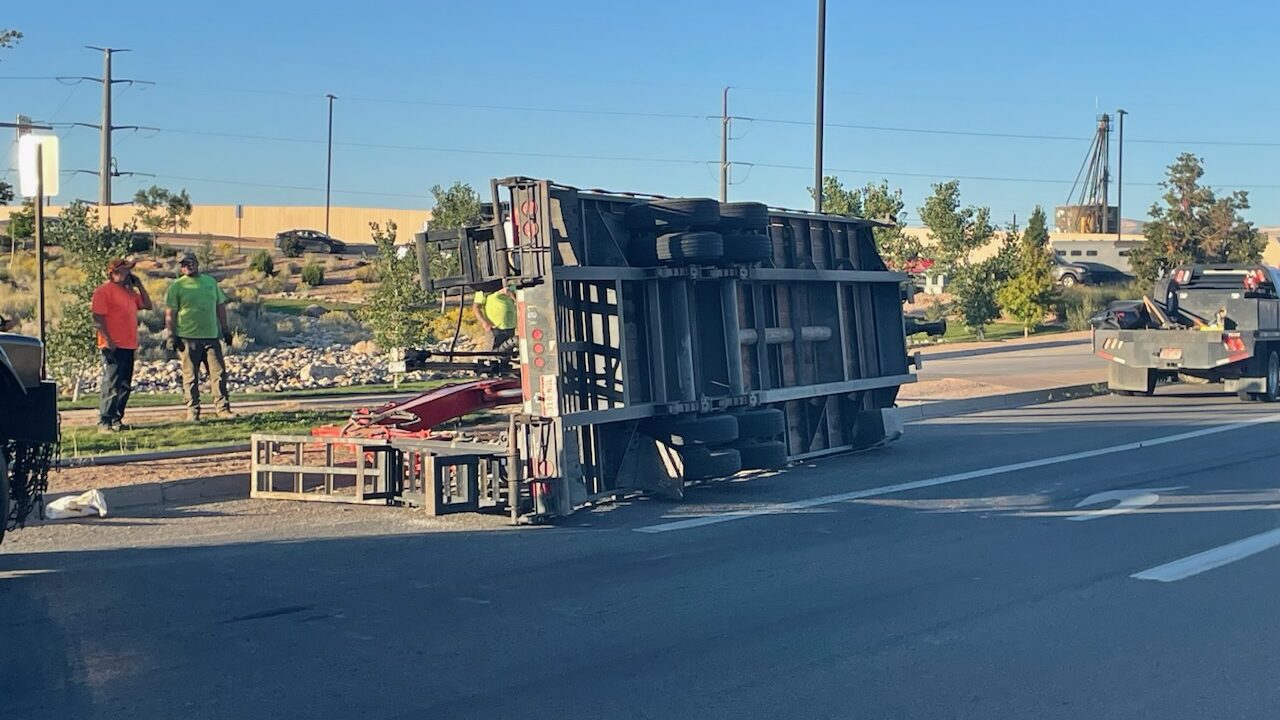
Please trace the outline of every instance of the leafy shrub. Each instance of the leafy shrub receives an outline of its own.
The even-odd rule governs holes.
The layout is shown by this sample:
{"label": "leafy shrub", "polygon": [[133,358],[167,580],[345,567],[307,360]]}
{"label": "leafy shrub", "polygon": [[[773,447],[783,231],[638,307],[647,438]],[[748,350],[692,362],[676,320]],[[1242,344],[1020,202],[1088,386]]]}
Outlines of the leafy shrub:
{"label": "leafy shrub", "polygon": [[1083,296],[1078,303],[1069,303],[1066,309],[1066,322],[1068,330],[1077,331],[1090,329],[1089,319],[1098,311],[1098,307],[1090,296]]}
{"label": "leafy shrub", "polygon": [[224,265],[234,261],[238,254],[236,247],[231,243],[223,241],[215,245],[215,252]]}
{"label": "leafy shrub", "polygon": [[378,267],[370,262],[359,266],[355,273],[356,280],[368,283],[376,283],[380,279]]}
{"label": "leafy shrub", "polygon": [[315,287],[323,285],[325,276],[325,269],[323,264],[316,262],[310,262],[303,267],[301,273],[301,281],[308,286]]}
{"label": "leafy shrub", "polygon": [[153,247],[153,251],[156,256],[162,258],[173,258],[177,256],[179,252],[178,249],[170,245],[156,242]]}
{"label": "leafy shrub", "polygon": [[257,250],[251,257],[248,265],[249,269],[261,273],[265,276],[270,276],[274,274],[274,262],[270,253],[265,250]]}
{"label": "leafy shrub", "polygon": [[285,288],[285,283],[280,277],[274,276],[266,276],[259,284],[258,289],[263,294],[271,294],[283,292]]}
{"label": "leafy shrub", "polygon": [[284,256],[294,258],[303,256],[303,247],[301,241],[295,236],[290,235],[278,238],[278,246]]}

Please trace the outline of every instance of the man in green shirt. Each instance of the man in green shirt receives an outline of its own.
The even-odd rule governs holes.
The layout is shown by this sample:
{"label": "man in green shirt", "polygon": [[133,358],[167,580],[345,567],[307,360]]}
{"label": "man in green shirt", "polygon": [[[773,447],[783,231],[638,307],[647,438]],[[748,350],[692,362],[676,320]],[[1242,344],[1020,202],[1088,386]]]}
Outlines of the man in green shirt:
{"label": "man in green shirt", "polygon": [[499,282],[495,281],[479,287],[474,296],[473,305],[473,312],[480,323],[491,335],[492,341],[491,349],[496,352],[510,351],[515,345],[515,331],[517,323],[517,309],[514,294]]}
{"label": "man in green shirt", "polygon": [[165,317],[170,348],[180,355],[188,421],[198,421],[200,416],[199,372],[202,365],[207,367],[217,415],[221,417],[234,417],[227,394],[223,342],[230,346],[231,336],[226,314],[227,297],[212,276],[200,274],[198,262],[193,255],[187,254],[178,262],[181,276],[171,284],[167,292]]}

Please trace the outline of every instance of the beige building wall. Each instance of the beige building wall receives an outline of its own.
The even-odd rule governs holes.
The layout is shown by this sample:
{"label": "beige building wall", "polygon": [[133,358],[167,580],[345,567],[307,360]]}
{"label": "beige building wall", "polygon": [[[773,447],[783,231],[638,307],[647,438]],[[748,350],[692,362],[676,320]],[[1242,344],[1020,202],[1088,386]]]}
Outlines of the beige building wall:
{"label": "beige building wall", "polygon": [[[208,234],[218,237],[257,239],[273,239],[278,232],[293,229],[324,230],[324,206],[243,206],[243,218],[237,221],[235,205],[195,205],[190,218],[190,225],[182,234],[199,235]],[[398,242],[408,242],[431,216],[430,211],[375,208],[331,207],[329,227],[331,236],[349,243],[370,243],[370,222],[377,222],[384,225],[390,220],[398,224]],[[115,206],[110,209],[110,221],[117,226],[129,223],[135,215],[134,206]],[[9,213],[20,209],[16,206],[0,207],[0,221],[7,221]],[[56,216],[62,209],[56,206],[45,209],[48,216]],[[107,219],[105,209],[99,208],[99,218]]]}

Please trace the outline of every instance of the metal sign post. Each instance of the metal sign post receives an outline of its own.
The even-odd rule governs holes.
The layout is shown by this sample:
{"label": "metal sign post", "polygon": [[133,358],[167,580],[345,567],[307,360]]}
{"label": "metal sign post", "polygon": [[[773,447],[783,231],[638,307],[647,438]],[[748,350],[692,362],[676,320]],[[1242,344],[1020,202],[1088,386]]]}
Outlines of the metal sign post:
{"label": "metal sign post", "polygon": [[34,230],[37,278],[37,304],[38,336],[42,343],[46,342],[47,309],[45,287],[44,226],[45,198],[55,196],[58,192],[58,139],[54,136],[26,134],[19,138],[19,164],[21,193],[34,199]]}

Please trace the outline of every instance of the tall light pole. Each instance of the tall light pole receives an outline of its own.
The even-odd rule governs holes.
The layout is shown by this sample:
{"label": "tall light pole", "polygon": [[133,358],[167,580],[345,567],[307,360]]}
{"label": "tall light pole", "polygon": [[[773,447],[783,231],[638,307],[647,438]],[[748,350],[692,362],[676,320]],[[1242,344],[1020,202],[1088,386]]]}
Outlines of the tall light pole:
{"label": "tall light pole", "polygon": [[815,153],[815,180],[814,189],[815,211],[821,213],[823,209],[823,144],[825,73],[825,38],[826,0],[818,0],[816,94]]}
{"label": "tall light pole", "polygon": [[327,237],[330,231],[330,218],[332,159],[333,129],[333,102],[337,97],[332,94],[327,94],[328,104],[328,130],[327,153],[326,185],[325,194],[325,211],[324,232]]}
{"label": "tall light pole", "polygon": [[1119,118],[1118,165],[1117,192],[1117,221],[1116,236],[1118,242],[1122,233],[1123,218],[1122,207],[1123,176],[1124,122],[1124,118],[1128,113],[1123,109],[1118,109],[1117,114]]}

